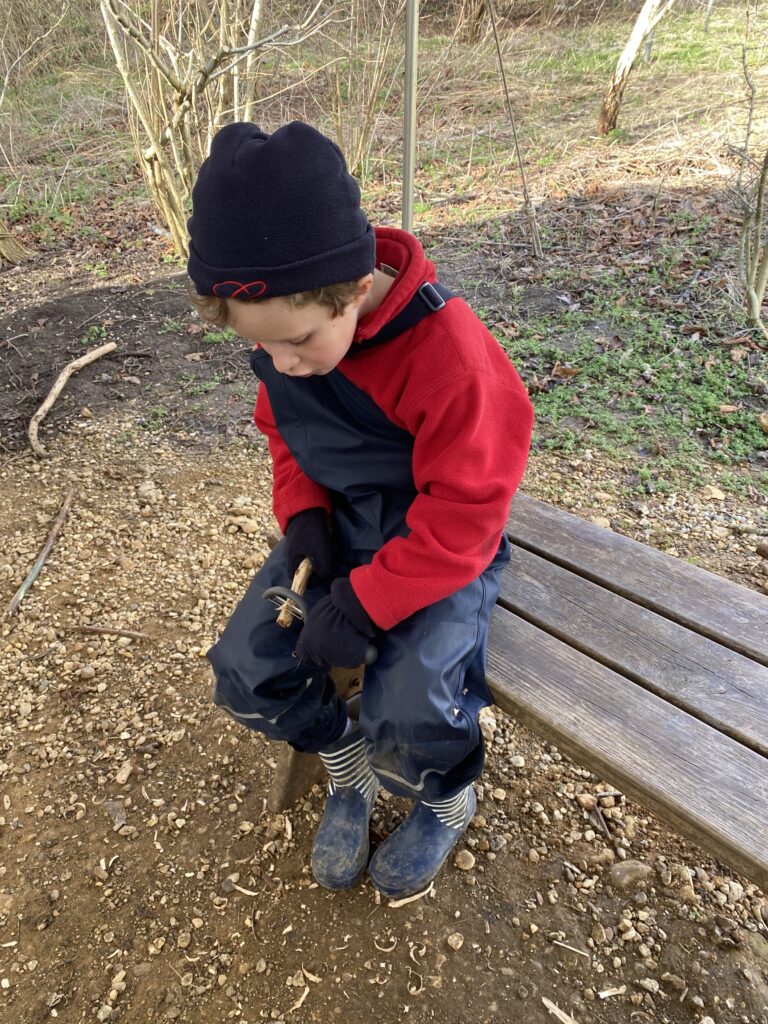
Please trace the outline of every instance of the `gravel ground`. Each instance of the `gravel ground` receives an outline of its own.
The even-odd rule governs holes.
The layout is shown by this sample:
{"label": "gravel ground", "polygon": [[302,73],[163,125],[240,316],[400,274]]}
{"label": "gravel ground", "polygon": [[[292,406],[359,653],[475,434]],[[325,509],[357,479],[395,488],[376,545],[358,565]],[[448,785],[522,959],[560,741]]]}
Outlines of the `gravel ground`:
{"label": "gravel ground", "polygon": [[[346,894],[328,894],[313,883],[308,867],[312,834],[323,807],[319,786],[285,815],[269,814],[264,801],[277,749],[213,709],[205,652],[263,559],[271,521],[269,467],[261,441],[250,433],[216,447],[200,434],[139,431],[128,415],[96,419],[86,412],[50,443],[51,457],[39,464],[26,453],[8,456],[2,471],[0,578],[6,603],[29,570],[70,485],[78,487],[71,513],[45,567],[14,620],[0,627],[3,713],[0,768],[0,1008],[17,1024],[43,1020],[322,1021],[379,1016],[386,1020],[504,1022],[768,1022],[768,901],[757,888],[676,834],[622,794],[495,709],[483,714],[483,728],[491,750],[475,820],[430,897],[396,908],[378,900],[368,884]],[[713,483],[693,494],[627,499],[616,492],[621,468],[585,451],[575,460],[535,456],[524,489],[757,589],[768,579],[755,547],[765,523],[759,501],[723,495]],[[381,798],[373,823],[374,840],[381,839],[404,814],[402,801]],[[600,817],[610,824],[610,841],[594,823]]]}

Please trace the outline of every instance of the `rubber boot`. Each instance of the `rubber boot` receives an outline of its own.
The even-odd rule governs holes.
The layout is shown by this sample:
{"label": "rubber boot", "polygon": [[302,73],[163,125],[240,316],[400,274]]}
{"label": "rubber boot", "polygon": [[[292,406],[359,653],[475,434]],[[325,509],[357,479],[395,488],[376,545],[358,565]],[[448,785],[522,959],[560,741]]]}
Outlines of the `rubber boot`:
{"label": "rubber boot", "polygon": [[398,898],[408,896],[425,890],[437,874],[475,813],[476,797],[473,788],[469,786],[450,799],[433,803],[418,802],[405,820],[384,842],[376,851],[369,864],[369,874],[376,889],[387,896]]}
{"label": "rubber boot", "polygon": [[323,817],[316,834],[313,847],[311,865],[315,880],[324,887],[335,890],[351,887],[360,880],[367,866],[369,854],[369,820],[379,787],[378,780],[369,766],[365,751],[365,738],[357,727],[321,752],[320,757],[330,776],[330,784]]}

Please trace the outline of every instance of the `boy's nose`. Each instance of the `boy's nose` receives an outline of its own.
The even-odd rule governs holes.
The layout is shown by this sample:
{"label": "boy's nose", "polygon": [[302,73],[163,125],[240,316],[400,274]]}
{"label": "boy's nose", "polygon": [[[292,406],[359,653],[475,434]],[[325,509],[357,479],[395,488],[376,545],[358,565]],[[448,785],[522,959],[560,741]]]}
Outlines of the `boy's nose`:
{"label": "boy's nose", "polygon": [[289,352],[282,352],[276,354],[273,358],[273,362],[279,373],[286,373],[298,366],[300,360],[297,354]]}

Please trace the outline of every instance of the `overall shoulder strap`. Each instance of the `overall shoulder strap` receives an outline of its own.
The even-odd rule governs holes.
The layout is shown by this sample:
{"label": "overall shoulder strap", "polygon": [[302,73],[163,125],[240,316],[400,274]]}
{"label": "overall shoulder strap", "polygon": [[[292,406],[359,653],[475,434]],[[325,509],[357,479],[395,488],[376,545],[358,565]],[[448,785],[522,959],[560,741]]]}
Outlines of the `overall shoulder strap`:
{"label": "overall shoulder strap", "polygon": [[413,327],[426,316],[440,311],[448,300],[455,297],[455,293],[438,282],[433,283],[425,282],[417,290],[401,312],[383,326],[381,330],[373,337],[355,345],[349,354],[353,354],[390,340]]}

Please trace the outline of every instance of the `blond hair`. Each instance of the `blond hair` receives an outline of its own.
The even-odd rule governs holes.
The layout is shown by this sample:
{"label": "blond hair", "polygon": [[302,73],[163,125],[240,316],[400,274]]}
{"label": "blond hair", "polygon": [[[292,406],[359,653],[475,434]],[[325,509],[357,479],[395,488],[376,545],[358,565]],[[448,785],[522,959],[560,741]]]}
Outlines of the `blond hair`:
{"label": "blond hair", "polygon": [[[297,309],[313,303],[329,307],[334,318],[342,314],[348,305],[358,294],[359,280],[355,280],[331,285],[283,296],[293,309]],[[193,284],[188,282],[188,293],[192,304],[203,319],[210,323],[220,327],[226,327],[229,323],[228,300],[214,295],[201,295],[195,289]],[[249,303],[268,301],[269,295],[248,300]],[[240,302],[244,300],[233,299],[229,301]]]}

